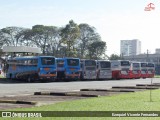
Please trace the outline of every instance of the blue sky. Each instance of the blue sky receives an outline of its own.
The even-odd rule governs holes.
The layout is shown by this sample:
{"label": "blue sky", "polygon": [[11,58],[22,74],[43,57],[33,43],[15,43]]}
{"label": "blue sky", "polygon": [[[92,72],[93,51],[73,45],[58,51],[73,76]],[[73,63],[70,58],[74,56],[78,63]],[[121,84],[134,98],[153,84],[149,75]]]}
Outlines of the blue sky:
{"label": "blue sky", "polygon": [[[146,52],[148,48],[148,51],[154,54],[155,48],[160,48],[160,44],[158,44],[160,39],[159,28],[160,30],[160,0],[0,0],[0,28],[11,26],[15,26],[31,28],[34,25],[38,24],[58,26],[60,27],[66,25],[68,21],[72,19],[78,24],[82,23],[86,23],[96,28],[98,33],[101,35],[103,41],[107,41],[107,54],[109,55],[113,53],[118,55],[120,52],[120,40],[127,39],[139,39],[142,43],[142,53]],[[155,11],[144,11],[144,8],[150,3],[155,3]]]}

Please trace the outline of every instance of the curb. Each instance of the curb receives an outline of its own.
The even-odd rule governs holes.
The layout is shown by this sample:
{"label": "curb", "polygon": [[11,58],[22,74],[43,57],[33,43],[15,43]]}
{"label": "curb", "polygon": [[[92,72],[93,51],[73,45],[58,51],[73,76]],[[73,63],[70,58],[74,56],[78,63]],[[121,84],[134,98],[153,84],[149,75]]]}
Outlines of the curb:
{"label": "curb", "polygon": [[87,97],[99,97],[101,95],[95,95],[91,94],[93,95],[83,94],[71,93],[67,93],[64,95],[69,96],[74,96]]}
{"label": "curb", "polygon": [[114,86],[111,88],[117,88],[130,89],[160,89],[158,87],[154,87],[150,86],[152,87],[146,86]]}
{"label": "curb", "polygon": [[136,84],[136,86],[142,86],[155,87],[160,87],[160,84]]}
{"label": "curb", "polygon": [[34,95],[50,95],[50,93],[48,92],[34,92]]}
{"label": "curb", "polygon": [[91,95],[83,94],[71,93],[67,93],[53,92],[49,92],[51,93],[45,92],[47,93],[43,92],[34,92],[34,95],[47,95],[60,96],[73,96],[86,97],[98,97],[101,95]]}
{"label": "curb", "polygon": [[80,91],[100,91],[113,92],[136,92],[133,90],[124,90],[110,89],[80,89]]}
{"label": "curb", "polygon": [[20,104],[25,104],[36,105],[38,103],[36,102],[24,101],[12,100],[0,100],[0,103],[7,103]]}

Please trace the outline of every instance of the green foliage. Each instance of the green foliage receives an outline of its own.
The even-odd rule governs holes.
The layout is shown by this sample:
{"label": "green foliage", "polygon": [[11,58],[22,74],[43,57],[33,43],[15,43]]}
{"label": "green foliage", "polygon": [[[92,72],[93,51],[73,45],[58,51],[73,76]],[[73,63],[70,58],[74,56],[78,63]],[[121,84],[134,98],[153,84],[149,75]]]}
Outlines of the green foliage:
{"label": "green foliage", "polygon": [[118,60],[123,59],[121,57],[115,54],[113,54],[108,58],[111,60]]}
{"label": "green foliage", "polygon": [[99,34],[97,33],[95,28],[87,24],[81,24],[79,25],[80,31],[80,37],[78,39],[78,48],[80,48],[79,50],[80,58],[86,58],[87,55],[89,55],[89,49],[88,49],[90,45],[91,44],[96,41],[101,41],[101,38]]}
{"label": "green foliage", "polygon": [[0,30],[0,43],[1,47],[4,46],[16,46],[21,45],[21,44],[22,39],[20,33],[25,30],[24,28],[16,27],[7,27]]}
{"label": "green foliage", "polygon": [[105,54],[106,46],[106,42],[102,41],[96,41],[92,43],[91,43],[88,48],[89,51],[89,55],[90,59],[99,59],[102,54]]}
{"label": "green foliage", "polygon": [[74,49],[74,45],[76,44],[76,41],[80,34],[79,28],[77,24],[73,22],[75,21],[71,20],[70,19],[69,24],[66,25],[65,28],[64,27],[61,31],[62,42],[65,46],[66,44],[66,47],[67,55],[65,56],[69,57],[74,56],[74,51],[73,53]]}
{"label": "green foliage", "polygon": [[102,41],[100,35],[97,33],[95,28],[87,24],[77,24],[72,20],[70,20],[68,24],[64,27],[49,26],[39,25],[35,25],[30,29],[23,28],[17,27],[8,27],[0,29],[0,47],[7,46],[28,46],[37,47],[41,48],[41,49],[44,55],[45,54],[52,55],[57,57],[61,57],[65,56],[70,57],[89,58],[94,59],[99,59],[105,56],[106,44],[107,43]]}

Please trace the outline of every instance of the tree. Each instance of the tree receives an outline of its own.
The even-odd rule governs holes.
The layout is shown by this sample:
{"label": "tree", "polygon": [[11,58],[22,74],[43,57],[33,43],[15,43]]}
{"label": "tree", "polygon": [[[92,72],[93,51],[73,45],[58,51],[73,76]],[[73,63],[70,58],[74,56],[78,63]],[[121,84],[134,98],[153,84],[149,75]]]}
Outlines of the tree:
{"label": "tree", "polygon": [[31,36],[32,36],[33,33],[31,29],[26,29],[22,31],[17,34],[17,36],[20,36],[21,38],[21,40],[20,41],[22,46],[36,46],[33,41]]}
{"label": "tree", "polygon": [[81,58],[85,58],[85,57],[88,53],[88,48],[90,44],[96,41],[100,41],[101,39],[98,33],[96,33],[96,29],[95,28],[90,26],[91,25],[85,24],[81,24],[79,25],[80,31],[80,37],[78,39],[78,46],[76,47],[80,48],[80,56]]}
{"label": "tree", "polygon": [[115,54],[113,54],[108,58],[111,60],[120,60],[121,58],[121,57]]}
{"label": "tree", "polygon": [[40,25],[36,25],[31,28],[33,29],[28,29],[22,33],[24,35],[23,38],[25,41],[24,43],[27,47],[28,45],[33,46],[35,46],[41,48],[43,52],[43,54],[48,53],[46,54],[51,54],[57,56],[61,41],[60,32],[60,28],[53,26],[46,26]]}
{"label": "tree", "polygon": [[65,28],[64,28],[61,30],[62,44],[64,47],[66,44],[66,49],[67,55],[68,57],[73,56],[75,56],[76,52],[75,46],[74,46],[76,42],[78,37],[79,37],[80,33],[78,25],[72,20],[71,21],[70,19],[69,24],[66,25]]}
{"label": "tree", "polygon": [[0,30],[0,39],[1,37],[0,42],[1,47],[4,46],[16,46],[21,45],[21,43],[22,37],[18,34],[25,30],[24,28],[18,27],[7,27]]}
{"label": "tree", "polygon": [[91,43],[88,48],[89,52],[89,58],[92,59],[101,59],[102,55],[105,55],[106,46],[106,42],[102,41],[96,41],[92,43]]}

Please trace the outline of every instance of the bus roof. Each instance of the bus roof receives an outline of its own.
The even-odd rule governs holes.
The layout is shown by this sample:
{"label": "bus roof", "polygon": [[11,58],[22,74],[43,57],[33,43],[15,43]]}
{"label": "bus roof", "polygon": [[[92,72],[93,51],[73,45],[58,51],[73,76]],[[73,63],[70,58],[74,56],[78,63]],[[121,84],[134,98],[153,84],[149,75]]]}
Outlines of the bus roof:
{"label": "bus roof", "polygon": [[4,46],[2,50],[3,52],[14,53],[42,53],[40,48],[25,46]]}
{"label": "bus roof", "polygon": [[56,58],[53,56],[22,56],[18,57],[14,57],[13,59],[33,59],[41,57],[41,58],[46,57],[51,57]]}

